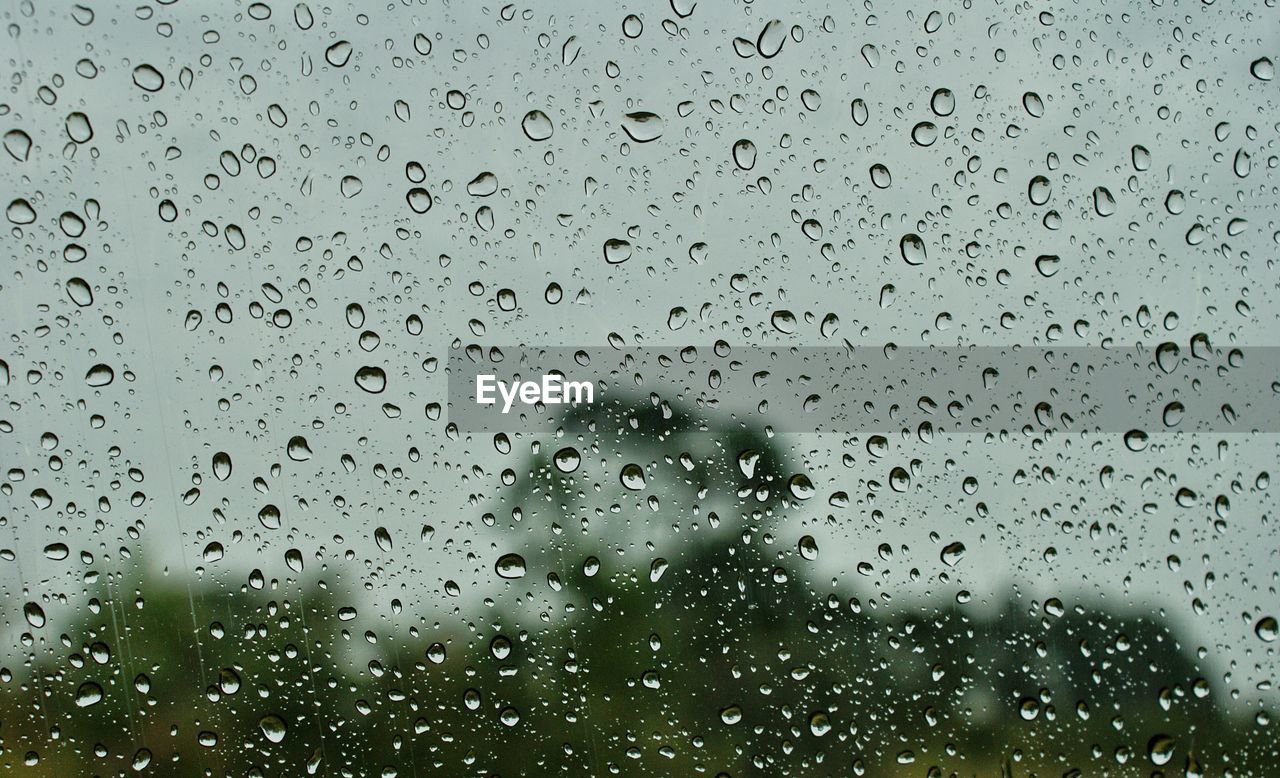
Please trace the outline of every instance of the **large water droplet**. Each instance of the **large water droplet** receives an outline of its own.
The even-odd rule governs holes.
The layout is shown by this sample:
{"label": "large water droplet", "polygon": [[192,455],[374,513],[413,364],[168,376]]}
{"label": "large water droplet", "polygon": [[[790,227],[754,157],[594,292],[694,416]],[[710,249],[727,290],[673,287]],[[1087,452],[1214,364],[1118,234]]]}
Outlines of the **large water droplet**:
{"label": "large water droplet", "polygon": [[287,444],[287,455],[291,460],[300,462],[308,460],[312,458],[312,452],[305,437],[301,436],[292,436]]}
{"label": "large water droplet", "polygon": [[522,129],[529,139],[535,141],[544,141],[552,137],[554,130],[552,122],[546,114],[539,110],[530,110],[524,117],[521,123]]}
{"label": "large water droplet", "polygon": [[132,72],[132,79],[137,86],[149,92],[158,92],[164,87],[164,76],[155,68],[148,64],[143,64],[134,68]]}
{"label": "large water droplet", "polygon": [[963,557],[966,551],[964,544],[957,541],[949,544],[943,548],[940,554],[941,561],[948,566],[954,567]]}
{"label": "large water droplet", "polygon": [[646,486],[646,481],[643,469],[637,464],[631,463],[624,466],[620,472],[620,480],[623,486],[628,489],[637,491],[642,489]]}
{"label": "large water droplet", "polygon": [[612,264],[619,264],[625,262],[631,258],[633,251],[632,245],[628,240],[612,238],[605,241],[603,247],[604,257],[607,263]]}
{"label": "large water droplet", "polygon": [[570,447],[564,447],[555,453],[553,457],[553,462],[558,470],[563,473],[571,473],[577,470],[581,462],[581,457],[577,449]]}
{"label": "large water droplet", "polygon": [[781,20],[773,19],[766,24],[759,34],[755,45],[758,52],[763,58],[771,58],[780,53],[787,38],[787,30]]}
{"label": "large water droplet", "polygon": [[363,366],[356,371],[355,382],[360,389],[373,394],[381,393],[385,390],[387,381],[385,372],[382,368],[375,366]]}
{"label": "large water droplet", "polygon": [[1280,625],[1275,617],[1269,616],[1265,616],[1256,622],[1254,630],[1257,637],[1265,642],[1275,642],[1280,636]]}
{"label": "large water droplet", "polygon": [[664,130],[665,122],[657,113],[643,111],[624,114],[622,125],[623,129],[630,138],[638,143],[648,143],[660,137]]}
{"label": "large water droplet", "polygon": [[495,571],[498,576],[505,579],[518,579],[524,577],[527,571],[525,559],[521,555],[514,553],[508,553],[499,557],[495,564]]}
{"label": "large water droplet", "polygon": [[87,385],[95,388],[110,385],[114,380],[114,371],[109,365],[99,363],[93,366],[87,371],[85,379]]}
{"label": "large water droplet", "polygon": [[327,62],[331,65],[339,68],[343,67],[349,62],[353,49],[351,43],[345,40],[340,40],[329,46],[326,50],[324,55]]}
{"label": "large water droplet", "polygon": [[922,265],[926,259],[926,248],[923,239],[918,235],[914,233],[908,233],[901,238],[900,245],[900,252],[903,260],[910,265]]}
{"label": "large water droplet", "polygon": [[34,628],[42,628],[46,623],[46,615],[42,608],[38,603],[32,602],[27,602],[23,608],[24,617],[29,625]]}
{"label": "large water droplet", "polygon": [[35,210],[27,199],[19,198],[13,200],[6,209],[6,218],[12,223],[18,225],[24,225],[29,224],[35,221],[37,215]]}
{"label": "large water droplet", "polygon": [[266,714],[259,721],[259,727],[265,737],[272,743],[280,743],[286,737],[287,731],[287,727],[286,723],[280,716],[273,714]]}
{"label": "large water droplet", "polygon": [[746,170],[752,169],[756,163],[757,151],[753,142],[748,139],[740,139],[732,146],[732,154],[735,164],[739,169]]}

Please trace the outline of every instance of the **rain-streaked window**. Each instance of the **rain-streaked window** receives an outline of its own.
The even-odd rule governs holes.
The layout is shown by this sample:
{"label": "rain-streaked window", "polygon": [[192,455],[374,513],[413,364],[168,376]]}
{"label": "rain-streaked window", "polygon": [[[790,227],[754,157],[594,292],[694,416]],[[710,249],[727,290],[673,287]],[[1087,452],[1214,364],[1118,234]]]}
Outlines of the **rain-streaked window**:
{"label": "rain-streaked window", "polygon": [[1272,473],[1280,471],[1277,93],[1280,17],[1273,3],[1190,0],[1053,3],[776,0],[261,2],[15,0],[3,9],[0,181],[5,269],[0,284],[0,772],[45,776],[1214,776],[1276,775],[1280,556]]}

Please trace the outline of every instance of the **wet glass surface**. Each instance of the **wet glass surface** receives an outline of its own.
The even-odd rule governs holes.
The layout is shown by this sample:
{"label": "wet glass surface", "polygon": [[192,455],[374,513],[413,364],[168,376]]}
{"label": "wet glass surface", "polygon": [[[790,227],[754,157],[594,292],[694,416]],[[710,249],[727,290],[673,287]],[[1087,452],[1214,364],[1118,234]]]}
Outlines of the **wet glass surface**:
{"label": "wet glass surface", "polygon": [[[5,7],[0,120],[6,270],[0,280],[0,584],[0,770],[33,775],[1260,776],[1275,775],[1279,555],[1275,519],[1277,384],[1277,12],[1273,4],[1161,0],[1120,4],[725,2],[63,3],[21,0]],[[601,402],[482,418],[465,403],[478,364],[523,374],[552,353],[597,385]]]}

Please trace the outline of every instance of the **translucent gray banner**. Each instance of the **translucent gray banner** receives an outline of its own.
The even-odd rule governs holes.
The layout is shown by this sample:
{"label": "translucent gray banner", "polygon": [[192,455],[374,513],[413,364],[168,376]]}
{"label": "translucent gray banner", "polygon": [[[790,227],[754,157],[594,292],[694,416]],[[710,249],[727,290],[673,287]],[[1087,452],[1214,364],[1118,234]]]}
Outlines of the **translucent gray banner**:
{"label": "translucent gray banner", "polygon": [[780,432],[839,433],[918,431],[933,433],[981,433],[1053,430],[1072,432],[1134,433],[1135,444],[1146,434],[1177,432],[1280,432],[1280,347],[1216,348],[1200,336],[1182,344],[1172,342],[1114,349],[1095,347],[855,347],[792,348],[734,347],[724,343],[693,347],[502,347],[458,344],[449,354],[449,420],[463,431],[549,432],[585,420],[621,422],[641,408],[655,407],[696,420],[730,421]]}

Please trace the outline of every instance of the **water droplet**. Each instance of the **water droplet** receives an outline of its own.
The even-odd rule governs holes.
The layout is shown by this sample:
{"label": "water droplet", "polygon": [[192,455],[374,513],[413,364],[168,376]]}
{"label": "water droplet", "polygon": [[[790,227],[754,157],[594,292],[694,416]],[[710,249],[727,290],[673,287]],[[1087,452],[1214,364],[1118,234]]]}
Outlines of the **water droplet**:
{"label": "water droplet", "polygon": [[65,286],[68,297],[78,306],[85,307],[92,304],[94,298],[90,285],[83,278],[73,277],[66,282]]}
{"label": "water droplet", "polygon": [[788,334],[794,334],[798,328],[798,324],[793,312],[786,310],[777,310],[771,316],[771,324],[775,330],[781,333]]}
{"label": "water droplet", "polygon": [[508,553],[499,557],[495,564],[495,571],[498,576],[505,579],[518,579],[524,577],[527,571],[525,559],[520,554],[512,553]]}
{"label": "water droplet", "polygon": [[812,734],[817,737],[823,736],[829,733],[832,728],[828,713],[824,711],[819,711],[811,714],[809,718],[809,727]]}
{"label": "water droplet", "polygon": [[34,222],[36,218],[36,211],[26,199],[19,198],[12,201],[6,209],[6,216],[9,221],[16,225],[25,225]]}
{"label": "water droplet", "polygon": [[65,129],[68,136],[72,141],[78,144],[86,143],[93,138],[93,129],[88,116],[82,112],[72,112],[65,119]]}
{"label": "water droplet", "polygon": [[960,562],[965,553],[966,549],[963,543],[957,541],[949,544],[942,549],[940,556],[941,561],[948,566],[953,567]]}
{"label": "water droplet", "polygon": [[538,142],[547,140],[553,136],[554,128],[550,118],[543,112],[539,110],[530,110],[524,117],[521,123],[522,129],[526,136],[531,140]]}
{"label": "water droplet", "polygon": [[851,103],[851,118],[857,126],[864,126],[869,118],[869,112],[865,102],[862,98],[855,98]]}
{"label": "water droplet", "polygon": [[631,258],[633,250],[632,244],[625,239],[612,238],[605,241],[603,246],[604,256],[607,263],[612,264],[619,264],[625,262]]}
{"label": "water droplet", "polygon": [[620,472],[620,480],[623,486],[628,489],[637,491],[643,489],[646,485],[646,481],[643,469],[637,464],[631,463],[624,466]]}
{"label": "water droplet", "polygon": [[748,139],[740,139],[732,146],[732,156],[736,166],[742,170],[750,170],[755,166],[757,154],[756,148],[753,142]]}
{"label": "water droplet", "polygon": [[387,380],[385,372],[382,368],[374,366],[363,366],[356,371],[355,382],[358,387],[364,391],[373,394],[377,394],[385,391]]}
{"label": "water droplet", "polygon": [[623,33],[627,38],[635,39],[641,35],[643,30],[643,24],[640,18],[634,14],[629,14],[624,18],[622,27]]}
{"label": "water droplet", "polygon": [[1059,269],[1060,259],[1058,255],[1041,255],[1035,261],[1035,268],[1041,275],[1047,278],[1051,277],[1057,273]]}
{"label": "water droplet", "polygon": [[327,48],[324,54],[325,60],[331,65],[338,68],[344,67],[349,62],[353,49],[352,44],[345,40],[339,40]]}
{"label": "water droplet", "polygon": [[901,238],[900,245],[900,251],[902,258],[907,264],[916,266],[924,264],[926,257],[926,248],[923,239],[918,235],[914,233],[908,233]]}
{"label": "water droplet", "polygon": [[1274,66],[1271,60],[1265,56],[1252,62],[1250,66],[1250,71],[1253,76],[1259,80],[1266,81],[1274,80]]}
{"label": "water droplet", "polygon": [[498,179],[493,173],[485,171],[479,174],[467,184],[467,191],[469,195],[479,197],[487,197],[495,193],[498,189]]}
{"label": "water droplet", "polygon": [[1260,619],[1256,622],[1254,630],[1257,637],[1265,642],[1275,642],[1280,636],[1280,625],[1275,617],[1267,616]]}
{"label": "water droplet", "polygon": [[720,709],[720,717],[723,723],[727,725],[736,725],[742,720],[743,716],[742,708],[738,705],[734,704]]}
{"label": "water droplet", "polygon": [[158,92],[164,87],[164,76],[155,68],[148,64],[143,64],[134,68],[132,72],[132,79],[137,86],[149,92]]}
{"label": "water droplet", "polygon": [[291,460],[299,462],[306,461],[312,458],[312,452],[305,437],[301,436],[292,436],[287,444],[287,455]]}
{"label": "water droplet", "polygon": [[42,628],[46,623],[46,618],[45,613],[40,605],[34,602],[27,602],[23,608],[24,617],[29,625],[34,628]]}
{"label": "water droplet", "polygon": [[553,457],[553,461],[557,469],[563,473],[571,473],[577,470],[581,462],[581,458],[579,452],[574,447],[564,447],[555,453]]}
{"label": "water droplet", "polygon": [[259,721],[259,727],[265,737],[272,743],[279,743],[283,741],[287,733],[287,726],[284,720],[280,716],[273,714],[266,714]]}
{"label": "water droplet", "polygon": [[3,144],[5,149],[16,161],[23,162],[27,160],[33,144],[31,137],[24,131],[20,129],[11,129],[3,135]]}
{"label": "water droplet", "polygon": [[665,573],[669,567],[669,562],[665,559],[660,557],[653,560],[650,567],[650,581],[655,584]]}
{"label": "water droplet", "polygon": [[950,89],[944,88],[939,88],[934,91],[930,99],[930,107],[933,113],[940,117],[950,116],[954,112],[955,106],[955,98],[953,93]]}
{"label": "water droplet", "polygon": [[281,513],[278,507],[273,504],[266,504],[258,513],[258,518],[262,526],[269,530],[276,530],[280,528],[282,524],[282,520]]}
{"label": "water droplet", "polygon": [[1158,734],[1149,739],[1148,746],[1148,753],[1150,761],[1157,766],[1162,766],[1169,763],[1173,758],[1176,744],[1173,738],[1164,734]]}
{"label": "water droplet", "polygon": [[638,143],[647,143],[660,138],[664,130],[664,120],[657,113],[642,111],[624,114],[622,126],[627,135],[634,141]]}
{"label": "water droplet", "polygon": [[352,198],[359,194],[363,189],[363,183],[360,178],[350,175],[345,175],[340,182],[340,192],[344,198]]}
{"label": "water droplet", "polygon": [[421,187],[414,187],[407,192],[406,199],[411,209],[416,213],[423,214],[430,210],[432,206],[432,197],[429,191]]}
{"label": "water droplet", "polygon": [[1043,116],[1044,112],[1044,105],[1042,99],[1037,93],[1028,91],[1023,96],[1023,103],[1024,109],[1032,118],[1039,118]]}
{"label": "water droplet", "polygon": [[230,477],[233,467],[232,460],[229,454],[225,452],[216,452],[212,458],[212,470],[216,479],[220,481],[225,481]]}
{"label": "water droplet", "polygon": [[1130,430],[1124,434],[1123,440],[1125,445],[1130,451],[1137,452],[1141,452],[1147,448],[1149,439],[1146,433],[1140,430]]}
{"label": "water droplet", "polygon": [[799,473],[792,476],[787,483],[792,496],[799,500],[807,500],[812,498],[817,491],[808,476],[802,473]]}
{"label": "water droplet", "polygon": [[764,26],[758,36],[755,46],[759,54],[766,59],[776,57],[782,49],[787,37],[787,31],[781,20],[773,19]]}
{"label": "water droplet", "polygon": [[1051,194],[1051,185],[1049,181],[1045,176],[1037,175],[1030,180],[1028,187],[1028,198],[1031,203],[1036,206],[1040,206],[1047,203]]}
{"label": "water droplet", "polygon": [[79,707],[88,707],[97,704],[103,699],[104,693],[100,685],[94,682],[90,681],[82,684],[78,689],[75,696],[75,704]]}
{"label": "water droplet", "polygon": [[87,385],[95,388],[110,385],[114,380],[115,375],[113,370],[109,365],[99,363],[93,366],[87,371],[85,379]]}
{"label": "water droplet", "polygon": [[1098,216],[1107,217],[1115,213],[1117,208],[1115,199],[1107,188],[1100,186],[1093,189],[1093,198],[1094,208]]}
{"label": "water droplet", "polygon": [[932,145],[936,141],[938,133],[937,126],[931,122],[925,121],[921,121],[914,126],[911,132],[912,140],[917,144],[923,147],[927,147]]}
{"label": "water droplet", "polygon": [[889,170],[884,164],[876,164],[871,166],[870,171],[870,178],[874,186],[880,189],[886,189],[892,184],[892,178]]}
{"label": "water droplet", "polygon": [[802,558],[809,561],[813,561],[817,559],[819,554],[819,548],[813,536],[809,535],[804,535],[799,540],[797,544],[798,551]]}
{"label": "water droplet", "polygon": [[1024,697],[1019,704],[1019,714],[1022,719],[1027,721],[1031,721],[1037,718],[1040,712],[1040,704],[1037,699],[1030,697]]}
{"label": "water droplet", "polygon": [[393,542],[389,532],[385,527],[378,526],[374,531],[373,535],[375,543],[380,550],[384,552],[390,552],[393,548]]}

